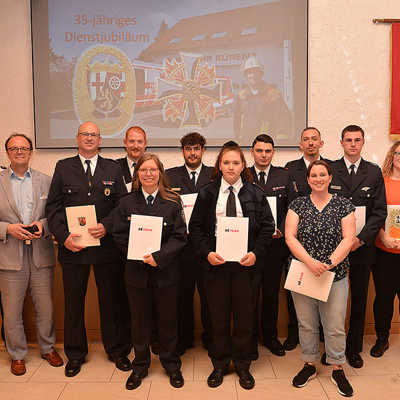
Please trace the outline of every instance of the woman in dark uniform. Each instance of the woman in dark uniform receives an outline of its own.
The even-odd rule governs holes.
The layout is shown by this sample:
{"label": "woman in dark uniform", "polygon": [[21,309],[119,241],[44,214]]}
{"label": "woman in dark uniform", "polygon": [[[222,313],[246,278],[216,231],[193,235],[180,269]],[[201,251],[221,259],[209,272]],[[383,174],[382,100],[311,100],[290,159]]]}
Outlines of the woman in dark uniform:
{"label": "woman in dark uniform", "polygon": [[[257,294],[260,278],[259,268],[262,264],[261,260],[271,240],[274,229],[273,218],[264,193],[261,188],[249,182],[250,177],[242,150],[235,142],[227,142],[220,151],[214,169],[214,181],[200,189],[191,218],[189,229],[205,272],[205,290],[210,313],[212,338],[209,348],[209,353],[214,369],[207,381],[210,387],[216,387],[221,384],[232,359],[241,386],[246,389],[253,389],[255,382],[249,371],[251,360],[252,343]],[[249,218],[248,251],[239,262],[226,262],[216,251],[216,222],[218,216],[245,217]],[[231,313],[234,321],[233,332],[231,336]]]}
{"label": "woman in dark uniform", "polygon": [[184,382],[180,369],[181,361],[176,352],[177,338],[177,311],[178,255],[186,243],[186,226],[179,196],[171,190],[166,182],[164,169],[162,164],[155,154],[145,153],[137,162],[132,181],[132,191],[122,199],[114,214],[114,240],[126,254],[128,249],[130,222],[130,216],[134,214],[163,217],[163,224],[160,250],[144,256],[143,261],[131,260],[126,260],[125,279],[132,321],[132,338],[135,355],[132,365],[133,370],[126,383],[126,389],[131,390],[140,386],[142,379],[147,376],[150,363],[150,356],[149,345],[151,341],[152,310],[156,309],[156,316],[155,321],[158,327],[160,346],[159,357],[162,365],[169,376],[171,385],[178,388],[183,386]]}

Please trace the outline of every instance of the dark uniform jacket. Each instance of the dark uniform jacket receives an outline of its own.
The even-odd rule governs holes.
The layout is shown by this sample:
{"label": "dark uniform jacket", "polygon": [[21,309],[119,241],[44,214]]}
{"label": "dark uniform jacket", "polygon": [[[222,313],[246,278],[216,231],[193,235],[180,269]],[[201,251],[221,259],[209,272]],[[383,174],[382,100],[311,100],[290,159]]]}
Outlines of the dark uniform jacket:
{"label": "dark uniform jacket", "polygon": [[158,287],[165,287],[178,283],[178,257],[180,252],[186,244],[186,225],[184,221],[182,207],[180,203],[162,198],[158,191],[152,206],[148,206],[141,189],[130,193],[123,198],[114,213],[114,224],[113,237],[118,246],[126,255],[128,250],[130,223],[131,214],[158,216],[163,217],[163,225],[161,243],[161,248],[158,252],[151,253],[158,266],[154,267],[137,260],[126,260],[125,276],[125,280],[131,285],[138,288],[144,288],[148,287],[149,280]]}
{"label": "dark uniform jacket", "polygon": [[[121,169],[115,161],[98,156],[97,163],[90,190],[87,178],[79,156],[77,156],[61,160],[57,162],[55,170],[51,184],[45,211],[50,231],[53,233],[59,245],[59,258],[60,262],[83,264],[110,263],[114,261],[118,251],[112,240],[112,217],[110,213],[117,205],[122,195],[126,193],[126,189],[122,177]],[[97,221],[103,224],[107,232],[101,240],[101,246],[89,247],[75,253],[62,246],[69,234],[66,216],[65,207],[83,205],[95,205]]]}
{"label": "dark uniform jacket", "polygon": [[370,162],[361,159],[355,178],[353,186],[351,185],[350,176],[345,163],[344,157],[331,163],[333,174],[333,178],[329,190],[331,193],[340,195],[350,199],[355,206],[366,206],[366,223],[364,227],[358,235],[358,238],[366,244],[360,247],[356,252],[360,261],[369,262],[369,258],[373,252],[371,253],[375,239],[381,227],[384,225],[387,214],[386,198],[385,191],[384,182],[380,168],[376,165]]}
{"label": "dark uniform jacket", "polygon": [[[303,156],[302,158],[288,162],[285,166],[289,173],[294,189],[298,194],[300,196],[305,196],[311,194],[311,189],[308,184],[307,179],[307,169]],[[321,159],[329,164],[331,161],[327,159],[321,158]]]}
{"label": "dark uniform jacket", "polygon": [[124,182],[126,184],[130,183],[132,180],[132,178],[129,166],[128,165],[128,161],[127,157],[123,157],[116,160],[120,166],[122,171]]}
{"label": "dark uniform jacket", "polygon": [[285,220],[289,204],[293,200],[297,197],[297,193],[294,188],[288,172],[285,168],[277,167],[271,165],[265,186],[260,182],[255,169],[254,166],[249,169],[254,179],[254,182],[258,184],[264,191],[267,196],[274,196],[277,200],[277,228],[284,234]]}
{"label": "dark uniform jacket", "polygon": [[189,194],[198,192],[200,188],[209,183],[211,175],[213,168],[203,165],[202,166],[201,170],[196,182],[196,186],[193,185],[185,165],[182,166],[170,168],[166,170],[166,174],[170,185],[172,189],[181,195],[185,194]]}
{"label": "dark uniform jacket", "polygon": [[[262,268],[262,260],[267,247],[271,242],[274,229],[274,223],[271,211],[268,205],[268,202],[262,189],[256,185],[243,180],[243,186],[239,191],[238,196],[244,216],[249,218],[248,251],[254,253],[257,259],[256,264],[257,269]],[[215,228],[216,222],[216,208],[221,182],[221,177],[219,179],[203,187],[199,192],[195,206],[190,220],[189,229],[198,254],[201,259],[208,267],[207,257],[210,252],[215,252],[216,246]]]}

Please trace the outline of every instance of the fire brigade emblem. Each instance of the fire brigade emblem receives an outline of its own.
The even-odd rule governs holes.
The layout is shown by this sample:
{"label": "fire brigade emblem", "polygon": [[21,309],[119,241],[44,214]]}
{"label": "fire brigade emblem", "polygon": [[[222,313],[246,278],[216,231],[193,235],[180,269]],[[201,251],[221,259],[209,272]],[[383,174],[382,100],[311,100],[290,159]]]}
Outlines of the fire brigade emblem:
{"label": "fire brigade emblem", "polygon": [[210,122],[214,120],[216,115],[214,103],[220,103],[222,95],[222,87],[221,82],[217,82],[216,78],[215,65],[209,66],[207,62],[202,64],[200,55],[185,53],[180,53],[180,57],[181,61],[164,59],[164,67],[165,71],[157,81],[157,85],[158,99],[164,102],[162,111],[164,123],[169,120],[173,122],[180,120],[180,128],[191,126],[200,127],[204,123]]}
{"label": "fire brigade emblem", "polygon": [[81,226],[85,226],[86,224],[86,217],[78,217],[79,225]]}
{"label": "fire brigade emblem", "polygon": [[84,52],[76,64],[73,85],[73,93],[75,112],[80,122],[93,121],[99,126],[102,135],[113,135],[125,129],[133,116],[136,98],[136,83],[133,68],[127,56],[120,50],[114,47],[101,45],[93,47]]}

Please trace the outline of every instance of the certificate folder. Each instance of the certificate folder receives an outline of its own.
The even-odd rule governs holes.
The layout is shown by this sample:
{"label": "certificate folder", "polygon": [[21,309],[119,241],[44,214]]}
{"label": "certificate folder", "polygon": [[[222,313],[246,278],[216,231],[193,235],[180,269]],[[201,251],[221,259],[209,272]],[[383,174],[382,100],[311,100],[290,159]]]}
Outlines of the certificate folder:
{"label": "certificate folder", "polygon": [[388,205],[387,208],[387,216],[385,224],[385,232],[391,237],[396,239],[400,239],[400,205]]}
{"label": "certificate folder", "polygon": [[248,253],[248,218],[246,217],[241,218],[237,217],[217,217],[216,242],[216,253],[223,257],[225,261],[239,261]]}
{"label": "certificate folder", "polygon": [[194,206],[196,202],[197,197],[198,193],[195,193],[191,194],[181,195],[181,199],[183,204],[183,209],[187,226],[188,227]]}
{"label": "certificate folder", "polygon": [[163,222],[163,217],[139,215],[132,214],[131,217],[129,239],[127,260],[143,260],[143,256],[160,250],[161,246],[161,238]]}
{"label": "certificate folder", "polygon": [[305,264],[297,260],[293,259],[290,266],[284,288],[325,302],[327,301],[334,278],[335,272],[327,271],[319,277],[315,276]]}
{"label": "certificate folder", "polygon": [[88,231],[88,227],[92,227],[97,225],[97,220],[95,206],[93,205],[89,205],[85,206],[80,206],[66,207],[66,214],[69,233],[79,234],[82,236],[73,238],[74,242],[79,245],[86,246],[84,247],[100,246],[100,240],[93,237]]}

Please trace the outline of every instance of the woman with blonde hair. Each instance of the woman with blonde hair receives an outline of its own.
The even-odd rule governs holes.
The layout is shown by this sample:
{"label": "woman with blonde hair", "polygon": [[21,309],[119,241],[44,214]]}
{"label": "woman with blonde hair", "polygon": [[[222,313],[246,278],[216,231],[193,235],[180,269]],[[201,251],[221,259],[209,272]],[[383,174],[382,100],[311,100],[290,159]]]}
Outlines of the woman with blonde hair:
{"label": "woman with blonde hair", "polygon": [[184,220],[182,207],[179,196],[170,189],[167,182],[163,165],[155,154],[144,153],[137,162],[132,182],[132,192],[122,198],[114,214],[114,240],[126,255],[127,254],[129,238],[130,220],[132,214],[163,217],[161,244],[160,250],[143,256],[143,260],[126,260],[125,273],[125,282],[130,308],[132,324],[132,341],[135,353],[135,357],[132,363],[132,372],[126,383],[126,387],[129,391],[140,386],[143,378],[147,376],[151,358],[149,346],[151,339],[152,323],[156,322],[160,347],[159,356],[162,365],[169,376],[171,385],[176,388],[183,387],[184,381],[180,370],[182,362],[176,352],[178,329],[177,323],[178,275],[178,255],[185,245],[186,241],[186,225]]}
{"label": "woman with blonde hair", "polygon": [[376,292],[373,309],[374,313],[376,335],[377,335],[376,343],[371,349],[370,354],[374,357],[381,357],[389,346],[389,336],[394,308],[394,302],[396,295],[400,300],[400,191],[400,141],[396,141],[389,150],[383,164],[382,171],[384,179],[387,205],[397,206],[391,211],[388,210],[388,217],[391,221],[391,232],[382,227],[379,232],[375,242],[376,250],[376,262],[372,267],[372,271]]}

